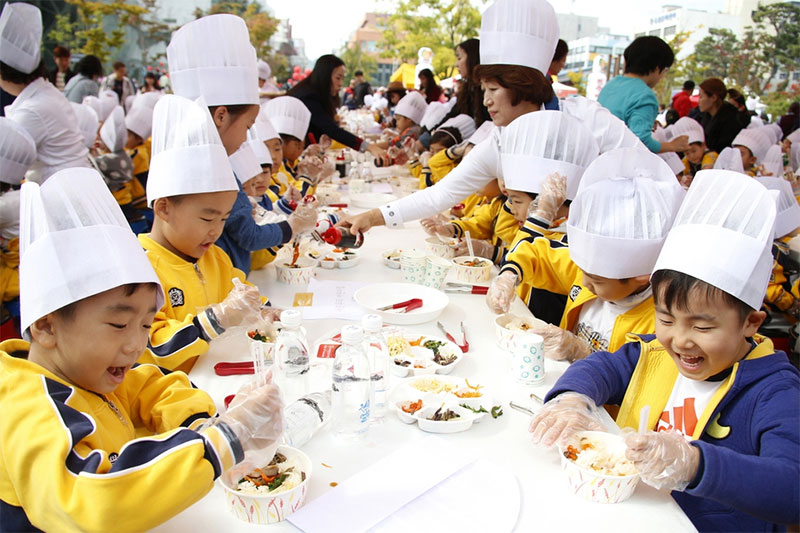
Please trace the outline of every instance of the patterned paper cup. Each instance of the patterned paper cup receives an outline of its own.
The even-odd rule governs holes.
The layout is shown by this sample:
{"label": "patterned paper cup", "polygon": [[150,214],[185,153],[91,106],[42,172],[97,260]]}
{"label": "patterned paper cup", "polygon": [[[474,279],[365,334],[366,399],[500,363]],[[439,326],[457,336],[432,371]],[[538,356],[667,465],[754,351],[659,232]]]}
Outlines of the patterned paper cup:
{"label": "patterned paper cup", "polygon": [[431,237],[426,239],[426,248],[433,255],[447,259],[452,259],[455,255],[455,248],[449,243],[445,243],[436,237]]}
{"label": "patterned paper cup", "polygon": [[426,259],[426,267],[424,281],[424,285],[432,288],[439,289],[441,286],[452,267],[452,262],[446,259],[436,256],[428,256]]}
{"label": "patterned paper cup", "polygon": [[404,281],[409,283],[424,284],[427,261],[425,252],[417,249],[402,251],[400,258],[400,265]]}
{"label": "patterned paper cup", "polygon": [[[454,266],[457,281],[471,284],[483,282],[489,280],[491,273],[492,265],[492,261],[488,259],[465,256],[460,256],[453,259]],[[469,266],[463,263],[475,261],[479,263],[477,266]]]}
{"label": "patterned paper cup", "polygon": [[231,487],[227,481],[220,478],[220,482],[225,491],[226,502],[228,510],[241,520],[249,523],[262,524],[279,523],[302,506],[305,501],[312,469],[312,463],[308,456],[298,449],[285,446],[280,446],[277,450],[288,458],[298,458],[302,469],[306,474],[305,480],[291,490],[272,495],[268,494],[261,495],[241,492]]}
{"label": "patterned paper cup", "polygon": [[544,351],[544,345],[543,338],[539,335],[528,333],[530,334],[519,335],[513,348],[512,367],[512,374],[517,382],[527,385],[532,385],[537,384],[543,381],[545,376]]}
{"label": "patterned paper cup", "polygon": [[317,261],[307,257],[298,257],[297,268],[290,268],[287,263],[275,264],[278,281],[284,283],[291,285],[307,285],[314,274],[314,269],[317,265]]}

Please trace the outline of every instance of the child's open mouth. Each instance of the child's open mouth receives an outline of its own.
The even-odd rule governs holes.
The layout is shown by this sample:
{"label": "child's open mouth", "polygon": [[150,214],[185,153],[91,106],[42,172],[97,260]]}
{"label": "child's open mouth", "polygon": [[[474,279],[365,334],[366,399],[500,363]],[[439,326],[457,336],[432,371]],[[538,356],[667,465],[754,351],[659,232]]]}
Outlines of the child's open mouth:
{"label": "child's open mouth", "polygon": [[126,367],[109,367],[107,370],[113,381],[117,383],[121,383],[122,382],[129,367],[125,366]]}
{"label": "child's open mouth", "polygon": [[695,371],[699,369],[701,365],[705,358],[698,356],[690,356],[681,354],[677,354],[680,364],[686,369],[690,371]]}

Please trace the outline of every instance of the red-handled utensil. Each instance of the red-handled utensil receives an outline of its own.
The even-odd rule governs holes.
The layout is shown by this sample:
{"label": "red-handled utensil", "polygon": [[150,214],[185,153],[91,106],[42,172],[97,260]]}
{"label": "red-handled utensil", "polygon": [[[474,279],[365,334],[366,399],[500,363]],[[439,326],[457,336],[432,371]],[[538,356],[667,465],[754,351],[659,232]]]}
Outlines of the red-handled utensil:
{"label": "red-handled utensil", "polygon": [[217,363],[214,367],[215,373],[220,376],[242,375],[255,374],[254,364],[251,360],[246,362],[223,362]]}
{"label": "red-handled utensil", "polygon": [[463,322],[460,323],[463,339],[462,343],[459,343],[445,328],[443,324],[439,321],[436,322],[438,327],[446,337],[450,341],[458,345],[462,352],[467,353],[469,350],[469,344],[466,338],[466,333],[464,327]]}
{"label": "red-handled utensil", "polygon": [[484,295],[488,293],[489,287],[476,285],[463,284],[448,282],[445,287],[444,292],[455,293],[468,293],[480,295]]}
{"label": "red-handled utensil", "polygon": [[397,309],[399,313],[400,312],[406,312],[423,307],[423,300],[419,298],[414,298],[409,300],[386,306],[378,308],[376,310],[385,311]]}

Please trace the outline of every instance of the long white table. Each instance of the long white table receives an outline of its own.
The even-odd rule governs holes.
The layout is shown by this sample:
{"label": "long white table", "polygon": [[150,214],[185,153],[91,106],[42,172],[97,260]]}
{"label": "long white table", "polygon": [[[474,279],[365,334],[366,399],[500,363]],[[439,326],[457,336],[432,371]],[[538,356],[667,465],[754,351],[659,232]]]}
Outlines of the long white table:
{"label": "long white table", "polygon": [[[528,431],[529,416],[510,408],[509,401],[536,408],[529,396],[533,391],[542,398],[564,370],[565,364],[548,361],[546,379],[540,386],[526,387],[516,384],[510,376],[510,355],[496,346],[493,321],[495,317],[485,304],[483,295],[450,294],[450,303],[439,318],[453,333],[457,332],[460,320],[465,324],[470,345],[469,353],[451,375],[474,378],[491,390],[496,404],[503,404],[504,415],[494,420],[489,417],[466,432],[439,436],[459,449],[471,451],[515,472],[521,488],[522,504],[516,531],[552,530],[569,531],[694,531],[693,526],[668,493],[657,491],[641,482],[630,500],[614,506],[588,502],[572,495],[555,449],[544,449],[531,444]],[[302,448],[314,462],[306,504],[332,489],[330,483],[340,483],[404,444],[423,437],[424,433],[415,426],[402,424],[391,411],[382,424],[372,427],[365,443],[340,442],[327,426]],[[383,265],[379,252],[388,248],[424,248],[425,234],[416,221],[399,230],[389,230],[383,227],[370,230],[360,251],[360,264],[348,270],[316,270],[318,280],[352,280],[372,282],[401,282],[402,274]],[[217,484],[205,498],[161,526],[155,531],[255,531],[266,527],[273,531],[298,531],[288,522],[267,526],[256,526],[240,521],[226,510],[223,490]],[[209,392],[219,408],[225,397],[236,392],[249,378],[245,376],[218,377],[213,372],[213,365],[221,361],[245,361],[250,359],[245,334],[240,330],[213,342],[208,354],[201,357],[190,376],[197,386]],[[274,267],[252,272],[249,279],[277,306],[291,307],[295,293],[305,289],[276,283]],[[305,322],[310,341],[347,323],[343,320],[326,319]],[[406,327],[422,334],[441,335],[435,323]],[[528,309],[517,299],[511,311],[526,316]]]}

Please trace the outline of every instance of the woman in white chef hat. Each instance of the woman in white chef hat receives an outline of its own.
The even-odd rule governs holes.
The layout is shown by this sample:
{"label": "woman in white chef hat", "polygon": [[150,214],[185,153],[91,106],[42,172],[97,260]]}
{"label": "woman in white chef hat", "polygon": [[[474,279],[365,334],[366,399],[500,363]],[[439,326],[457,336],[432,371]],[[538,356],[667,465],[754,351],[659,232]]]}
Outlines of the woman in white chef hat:
{"label": "woman in white chef hat", "polygon": [[37,149],[37,159],[32,166],[30,179],[41,183],[59,169],[71,167],[89,167],[88,151],[77,128],[77,119],[69,102],[60,91],[47,81],[41,57],[42,20],[40,10],[28,3],[6,3],[0,16],[0,88],[16,97],[13,103],[5,108],[5,115],[21,125],[35,142]]}
{"label": "woman in white chef hat", "polygon": [[[546,0],[496,0],[482,15],[480,38],[480,64],[475,70],[475,81],[479,80],[484,91],[484,103],[494,124],[503,128],[520,115],[544,109],[544,104],[552,99],[553,90],[545,75],[549,68],[559,36],[559,28],[554,10]],[[403,222],[433,215],[448,209],[475,192],[500,175],[499,152],[499,133],[494,133],[490,139],[476,146],[451,173],[434,187],[430,187],[397,201],[346,219],[343,223],[351,226],[353,231],[362,231],[376,225],[386,225],[393,228],[402,226]]]}

